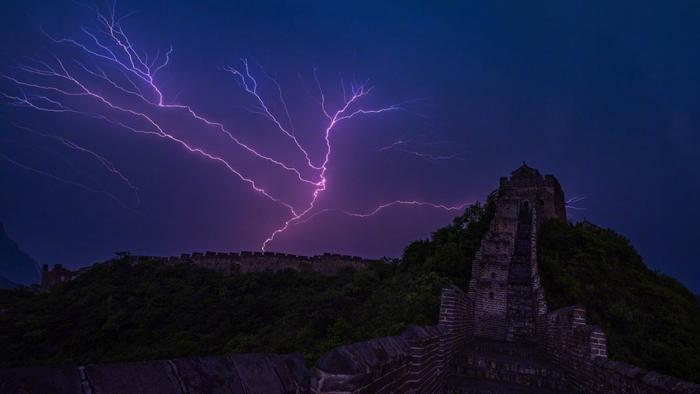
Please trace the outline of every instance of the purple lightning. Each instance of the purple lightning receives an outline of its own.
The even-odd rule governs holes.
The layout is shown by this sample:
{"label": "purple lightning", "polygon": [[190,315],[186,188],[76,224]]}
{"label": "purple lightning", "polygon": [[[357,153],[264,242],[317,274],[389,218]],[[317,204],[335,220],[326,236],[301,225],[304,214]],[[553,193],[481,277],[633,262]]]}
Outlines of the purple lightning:
{"label": "purple lightning", "polygon": [[75,143],[65,138],[33,129],[25,126],[14,123],[12,123],[14,127],[39,136],[57,141],[69,148],[86,154],[90,156],[100,163],[105,169],[116,176],[132,190],[136,199],[137,204],[140,204],[139,189],[110,161],[106,158],[91,150]]}
{"label": "purple lightning", "polygon": [[[67,107],[59,101],[45,96],[13,96],[3,93],[5,97],[14,100],[12,104],[48,112],[67,112],[78,113],[101,119],[132,132],[152,134],[179,144],[187,150],[211,160],[218,162],[257,192],[295,213],[294,207],[278,198],[273,196],[254,181],[237,170],[225,159],[207,152],[203,148],[194,146],[168,132],[165,127],[144,112],[121,106],[108,97],[88,88],[87,83],[70,71],[62,59],[54,56],[55,65],[42,61],[36,61],[34,65],[20,66],[20,70],[28,74],[51,79],[55,85],[46,85],[26,81],[7,75],[3,76],[20,87],[40,90],[66,97],[85,97],[94,99],[107,110],[127,115],[149,125],[151,130],[144,130],[132,125],[117,121],[104,114],[92,114]],[[208,126],[215,126],[225,133],[240,146],[257,156],[296,173],[301,180],[301,173],[275,160],[263,155],[236,139],[221,123],[210,121],[198,114],[188,106],[183,105],[165,104],[162,93],[155,80],[156,73],[167,65],[172,50],[169,50],[163,62],[156,66],[156,60],[148,64],[138,55],[121,27],[120,19],[104,16],[98,12],[98,20],[106,27],[102,34],[112,39],[112,46],[120,49],[121,56],[99,40],[98,36],[85,28],[81,30],[91,38],[99,49],[93,49],[73,39],[57,39],[49,36],[54,42],[72,44],[91,56],[114,63],[132,85],[133,89],[125,88],[115,80],[108,77],[104,70],[93,72],[80,62],[74,62],[77,66],[92,76],[97,76],[120,91],[135,95],[145,102],[159,108],[171,108],[184,109],[196,119],[203,122]],[[148,99],[136,83],[140,80],[156,94],[157,102]],[[42,106],[41,100],[50,103],[54,107]],[[69,85],[73,90],[62,87],[61,83]],[[129,75],[137,79],[132,80]]]}
{"label": "purple lightning", "polygon": [[585,200],[587,197],[584,195],[578,195],[580,196],[575,196],[569,199],[565,202],[565,206],[567,209],[578,210],[586,210],[586,208],[579,207],[572,204],[576,204],[578,202]]}
{"label": "purple lightning", "polygon": [[[178,145],[187,151],[220,165],[257,193],[288,210],[290,216],[264,240],[261,246],[262,251],[291,225],[303,223],[324,212],[335,211],[354,217],[366,218],[395,205],[421,206],[450,211],[463,209],[467,204],[453,206],[419,201],[399,200],[380,205],[366,213],[357,213],[339,209],[317,209],[318,200],[329,185],[328,172],[333,153],[333,136],[339,124],[361,116],[381,114],[402,109],[401,104],[375,108],[366,108],[361,105],[364,98],[372,93],[373,87],[362,84],[347,84],[341,80],[343,102],[332,110],[314,68],[313,76],[319,93],[321,111],[326,121],[321,133],[321,142],[324,148],[320,158],[314,158],[298,138],[280,84],[261,68],[266,80],[275,86],[279,102],[284,110],[283,114],[276,113],[259,91],[260,85],[246,59],[241,59],[242,68],[227,66],[222,69],[233,76],[240,87],[255,103],[250,111],[267,119],[305,160],[305,165],[298,169],[281,159],[273,157],[245,142],[219,121],[208,118],[190,105],[170,102],[158,81],[158,75],[168,66],[174,51],[171,45],[168,50],[151,57],[136,48],[122,26],[122,21],[129,15],[117,17],[114,5],[106,15],[96,9],[98,25],[96,29],[81,27],[83,39],[63,38],[44,33],[55,45],[70,45],[91,61],[87,62],[55,56],[50,62],[35,59],[31,64],[19,66],[19,75],[2,75],[20,89],[21,93],[17,95],[0,92],[13,105],[43,112],[81,115],[104,122],[131,133],[151,135]],[[174,111],[188,116],[202,125],[202,131],[213,130],[226,136],[231,143],[257,159],[270,163],[283,172],[292,175],[308,189],[308,202],[300,208],[274,195],[258,182],[224,158],[177,135],[161,122],[159,117]],[[109,171],[120,178],[136,193],[137,187],[105,157],[63,138],[39,132],[42,136],[56,139],[68,147],[90,155]],[[400,148],[407,153],[436,160],[448,160],[459,155],[440,157]],[[90,102],[91,110],[83,110],[68,101]],[[28,170],[43,173],[3,156],[5,160]],[[124,103],[123,97],[137,98],[136,102]],[[72,182],[44,173],[57,180]]]}
{"label": "purple lightning", "polygon": [[138,214],[137,211],[125,204],[118,198],[114,195],[104,190],[94,188],[79,182],[63,178],[49,172],[41,170],[19,162],[11,158],[4,154],[0,153],[0,159],[1,159],[17,167],[54,180],[62,183],[80,188],[91,193],[102,194],[106,196],[124,208]]}
{"label": "purple lightning", "polygon": [[[325,99],[325,94],[314,70],[314,75],[321,98],[321,109],[328,122],[324,132],[325,151],[321,165],[314,165],[306,152],[292,135],[284,129],[281,122],[269,111],[264,99],[257,93],[255,80],[250,75],[247,64],[244,60],[246,74],[253,82],[252,88],[244,85],[245,92],[255,96],[263,111],[264,115],[270,119],[284,134],[293,138],[298,147],[304,154],[310,167],[320,171],[316,185],[307,208],[299,214],[295,213],[280,227],[271,233],[261,246],[264,251],[268,243],[273,241],[277,235],[287,230],[289,226],[305,217],[316,207],[316,203],[319,197],[327,188],[327,179],[326,175],[332,152],[331,136],[336,126],[342,121],[351,119],[360,115],[377,114],[402,109],[397,104],[381,108],[373,109],[358,108],[357,104],[364,97],[370,94],[373,88],[362,85],[356,87],[351,85],[351,94],[348,98],[344,93],[344,103],[334,112],[328,110]],[[239,76],[244,83],[245,79],[242,73],[230,67],[226,69],[235,75]],[[275,83],[279,90],[279,84]],[[287,107],[283,100],[283,106]]]}
{"label": "purple lightning", "polygon": [[[132,88],[122,86],[114,79],[109,77],[103,69],[96,67],[96,71],[89,68],[79,62],[75,61],[82,69],[92,76],[100,79],[122,92],[136,97],[147,103],[158,107],[185,110],[194,118],[209,126],[215,127],[225,134],[240,147],[257,157],[272,163],[288,171],[294,172],[301,181],[314,184],[302,176],[299,170],[263,154],[236,138],[222,123],[210,120],[199,114],[190,106],[186,105],[165,103],[164,94],[156,82],[156,74],[167,66],[173,51],[172,45],[167,51],[162,61],[158,63],[160,56],[156,55],[153,60],[149,63],[146,56],[142,58],[135,49],[122,27],[121,21],[127,16],[115,19],[114,6],[109,17],[103,15],[97,10],[98,20],[102,26],[100,33],[106,37],[110,45],[100,40],[96,34],[84,27],[80,29],[93,41],[97,48],[91,48],[87,45],[73,39],[63,38],[55,38],[47,34],[54,43],[67,43],[73,45],[87,54],[114,64],[129,83]],[[44,76],[57,76],[55,70],[46,64],[42,63],[48,70],[25,66],[22,70]],[[147,97],[136,83],[146,84],[145,88],[149,89],[156,100]]]}
{"label": "purple lightning", "polygon": [[454,211],[463,209],[470,204],[468,203],[464,203],[454,206],[412,200],[410,201],[397,200],[384,204],[380,205],[370,211],[364,213],[358,212],[352,212],[347,210],[336,208],[331,208],[319,210],[308,216],[303,220],[296,223],[299,224],[307,223],[316,217],[322,214],[332,212],[338,212],[348,216],[362,218],[367,218],[375,215],[387,208],[398,205],[417,206],[426,207],[448,211]]}
{"label": "purple lightning", "polygon": [[407,146],[418,145],[441,145],[451,143],[446,141],[436,142],[424,142],[412,140],[399,139],[390,144],[377,149],[377,151],[385,151],[392,150],[412,155],[420,158],[437,161],[446,160],[464,160],[461,156],[467,152],[465,151],[447,155],[440,155],[419,151],[415,148],[407,148]]}

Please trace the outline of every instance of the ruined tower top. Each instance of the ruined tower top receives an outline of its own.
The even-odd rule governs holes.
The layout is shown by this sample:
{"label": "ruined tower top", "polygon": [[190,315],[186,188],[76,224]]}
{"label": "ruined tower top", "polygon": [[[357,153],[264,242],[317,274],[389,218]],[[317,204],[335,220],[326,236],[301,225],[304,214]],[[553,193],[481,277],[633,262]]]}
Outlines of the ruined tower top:
{"label": "ruined tower top", "polygon": [[566,221],[566,215],[564,194],[560,184],[556,178],[552,175],[548,175],[542,176],[539,171],[523,163],[521,166],[512,172],[510,178],[504,177],[500,178],[499,195],[503,198],[509,198],[527,202],[530,206],[535,208],[538,212],[541,218],[546,219],[556,218],[561,220]]}

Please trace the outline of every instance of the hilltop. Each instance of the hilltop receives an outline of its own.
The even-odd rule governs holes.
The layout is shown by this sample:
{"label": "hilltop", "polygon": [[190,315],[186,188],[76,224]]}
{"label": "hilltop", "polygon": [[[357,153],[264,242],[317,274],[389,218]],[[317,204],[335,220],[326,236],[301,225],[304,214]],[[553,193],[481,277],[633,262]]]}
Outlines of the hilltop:
{"label": "hilltop", "polygon": [[[0,308],[8,310],[0,316],[1,366],[10,366],[140,360],[197,355],[251,352],[302,352],[309,361],[340,344],[399,333],[411,324],[432,324],[437,320],[441,288],[451,282],[465,289],[471,272],[471,261],[494,211],[491,200],[485,205],[474,204],[447,226],[436,231],[429,240],[415,241],[407,247],[401,261],[372,263],[366,271],[344,270],[332,278],[312,272],[292,271],[225,276],[190,264],[169,265],[159,261],[133,263],[115,260],[112,264],[98,266],[73,281],[55,287],[50,293],[34,294],[24,291],[3,291]],[[648,268],[627,240],[613,231],[589,225],[551,221],[543,224],[540,248],[541,273],[548,303],[554,308],[573,303],[586,305],[592,320],[608,332],[611,357],[695,381],[700,381],[700,313],[695,296],[677,281]]]}

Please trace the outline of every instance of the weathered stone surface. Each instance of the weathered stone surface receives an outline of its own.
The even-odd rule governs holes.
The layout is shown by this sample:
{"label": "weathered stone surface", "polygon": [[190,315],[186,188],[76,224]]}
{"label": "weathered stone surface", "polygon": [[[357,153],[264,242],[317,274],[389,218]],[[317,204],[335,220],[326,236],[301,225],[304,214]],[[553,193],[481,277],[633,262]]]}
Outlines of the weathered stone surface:
{"label": "weathered stone surface", "polygon": [[244,391],[240,377],[230,361],[227,357],[209,357],[205,358],[192,358],[172,360],[173,363],[181,382],[188,392],[195,393],[242,393]]}
{"label": "weathered stone surface", "polygon": [[311,374],[305,363],[303,356],[300,354],[291,354],[293,355],[280,356],[274,355],[269,358],[273,365],[276,373],[279,378],[285,392],[290,393],[302,393],[310,391],[310,384]]}
{"label": "weathered stone surface", "polygon": [[[563,373],[557,366],[549,362],[545,354],[533,344],[495,341],[476,338],[469,342],[457,353],[455,362],[456,368],[455,373],[460,376],[472,379],[488,379],[500,382],[542,389],[555,390],[565,390],[569,388]],[[447,390],[456,391],[456,386]]]}
{"label": "weathered stone surface", "polygon": [[394,337],[386,337],[345,346],[340,347],[333,350],[321,357],[317,363],[316,368],[327,373],[338,374],[351,374],[364,373],[369,371],[373,368],[380,366],[392,361],[396,361],[408,357],[408,345],[404,338],[398,336]]}
{"label": "weathered stone surface", "polygon": [[441,335],[445,332],[444,328],[440,326],[411,326],[403,332],[401,336],[408,341],[435,338]]}
{"label": "weathered stone surface", "polygon": [[474,300],[474,336],[507,341],[533,340],[544,329],[546,306],[540,284],[537,262],[537,234],[540,218],[555,218],[566,220],[563,192],[556,178],[550,175],[544,177],[537,171],[524,164],[508,178],[502,178],[495,203],[495,213],[489,228],[472,263],[472,273],[469,285],[469,296]]}
{"label": "weathered stone surface", "polygon": [[254,393],[307,393],[310,389],[310,372],[306,367],[301,355],[278,355],[248,354],[240,355],[199,358],[187,358],[142,362],[105,364],[82,367],[69,366],[65,367],[47,367],[0,369],[0,393],[69,393],[84,394],[133,393],[219,393],[223,394]]}
{"label": "weathered stone surface", "polygon": [[269,356],[258,354],[252,354],[250,355],[236,355],[229,358],[233,368],[240,376],[243,388],[243,392],[257,392],[262,393],[266,392],[275,393],[281,393],[285,392],[284,385],[276,374],[275,365],[270,361]]}

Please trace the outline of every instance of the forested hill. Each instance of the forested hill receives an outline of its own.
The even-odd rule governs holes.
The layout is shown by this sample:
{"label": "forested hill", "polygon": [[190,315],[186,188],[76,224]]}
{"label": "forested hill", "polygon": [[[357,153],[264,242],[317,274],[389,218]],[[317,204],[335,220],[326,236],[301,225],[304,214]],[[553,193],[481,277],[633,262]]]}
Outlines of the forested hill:
{"label": "forested hill", "polygon": [[590,320],[604,329],[609,337],[609,350],[611,358],[623,360],[635,365],[700,382],[700,308],[696,296],[675,279],[648,268],[627,239],[608,229],[602,229],[587,223],[581,223],[574,225],[554,221],[543,224],[539,258],[541,276],[550,310],[577,303],[587,306]]}
{"label": "forested hill", "polygon": [[[303,352],[310,361],[339,344],[400,333],[409,324],[435,324],[438,317],[440,289],[451,282],[465,289],[471,272],[471,261],[493,213],[493,202],[484,205],[472,205],[450,225],[436,231],[429,240],[415,241],[407,247],[401,261],[378,262],[363,272],[346,271],[335,277],[323,277],[313,273],[286,272],[225,276],[185,264],[171,266],[151,261],[134,265],[123,262],[100,266],[73,281],[54,288],[50,293],[34,294],[23,291],[3,291],[0,297],[0,365],[6,366],[139,360],[243,352]],[[590,224],[544,223],[540,248],[541,275],[551,309],[575,303],[586,305],[591,319],[608,331],[611,357],[682,378],[700,382],[700,313],[695,296],[673,279],[648,269],[625,238]]]}
{"label": "forested hill", "polygon": [[437,231],[431,241],[418,241],[407,249],[405,261],[376,262],[366,271],[344,271],[333,277],[293,271],[226,276],[187,264],[169,265],[157,262],[131,263],[117,260],[96,267],[72,281],[56,286],[48,293],[34,294],[27,291],[3,291],[0,296],[0,344],[0,366],[127,361],[229,353],[260,352],[282,353],[303,352],[309,361],[341,344],[400,333],[410,324],[431,325],[437,322],[441,289],[451,282],[465,285],[470,268],[468,263],[479,245],[479,240],[487,228],[490,209],[475,204],[451,226]]}

